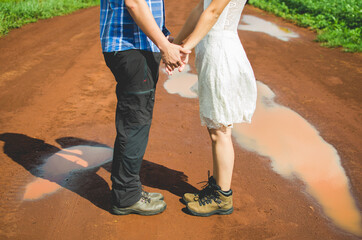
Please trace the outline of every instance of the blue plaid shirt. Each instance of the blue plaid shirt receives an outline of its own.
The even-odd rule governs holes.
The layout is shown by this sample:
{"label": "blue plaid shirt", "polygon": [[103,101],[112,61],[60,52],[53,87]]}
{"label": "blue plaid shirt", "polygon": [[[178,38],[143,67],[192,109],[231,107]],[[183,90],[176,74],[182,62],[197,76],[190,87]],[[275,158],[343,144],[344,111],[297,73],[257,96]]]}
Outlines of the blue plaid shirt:
{"label": "blue plaid shirt", "polygon": [[[125,4],[125,0],[101,0],[100,9],[100,36],[103,52],[122,51],[132,49],[139,49],[154,52],[158,52],[160,51],[156,45],[146,36],[134,21],[127,9]],[[145,0],[147,3],[158,25],[166,37],[170,33],[165,26],[165,19],[164,0]]]}

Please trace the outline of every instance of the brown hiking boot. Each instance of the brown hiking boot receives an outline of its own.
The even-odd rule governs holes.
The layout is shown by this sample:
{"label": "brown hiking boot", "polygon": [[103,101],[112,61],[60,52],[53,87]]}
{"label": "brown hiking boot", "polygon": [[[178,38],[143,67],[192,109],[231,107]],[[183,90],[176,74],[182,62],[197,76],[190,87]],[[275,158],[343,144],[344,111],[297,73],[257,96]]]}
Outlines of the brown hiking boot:
{"label": "brown hiking boot", "polygon": [[197,201],[190,202],[187,204],[187,208],[191,214],[195,215],[196,216],[201,216],[205,217],[210,216],[215,214],[224,215],[231,214],[233,211],[233,206],[232,193],[230,196],[226,196],[221,193],[220,190],[214,190],[213,194],[209,195],[204,196],[206,197],[201,198]]}
{"label": "brown hiking boot", "polygon": [[199,193],[186,193],[183,195],[183,199],[185,203],[196,201],[198,201],[199,197]]}
{"label": "brown hiking boot", "polygon": [[111,209],[111,213],[117,215],[126,215],[130,214],[149,215],[154,215],[163,212],[166,208],[166,204],[164,201],[160,200],[152,200],[151,198],[142,196],[139,201],[134,204],[131,206],[123,208],[118,207],[114,205],[113,205]]}
{"label": "brown hiking boot", "polygon": [[[205,197],[207,195],[211,194],[214,190],[214,185],[216,185],[216,182],[213,176],[209,176],[208,180],[205,186],[202,187],[204,188],[197,193],[186,193],[183,195],[183,199],[185,202],[186,203],[190,202],[197,201],[201,198]],[[208,175],[210,174],[209,172]]]}

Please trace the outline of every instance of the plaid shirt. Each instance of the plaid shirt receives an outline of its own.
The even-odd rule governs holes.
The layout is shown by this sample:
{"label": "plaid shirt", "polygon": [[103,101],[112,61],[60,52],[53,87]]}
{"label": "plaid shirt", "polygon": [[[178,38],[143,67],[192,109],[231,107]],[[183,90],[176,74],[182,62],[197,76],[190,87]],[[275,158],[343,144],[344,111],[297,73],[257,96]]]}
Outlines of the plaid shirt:
{"label": "plaid shirt", "polygon": [[[100,36],[103,52],[122,51],[132,49],[139,49],[154,52],[158,52],[160,51],[156,45],[146,36],[134,21],[127,9],[125,4],[125,0],[101,0],[100,9]],[[145,0],[147,3],[158,25],[166,37],[170,33],[165,26],[165,21],[164,0]]]}

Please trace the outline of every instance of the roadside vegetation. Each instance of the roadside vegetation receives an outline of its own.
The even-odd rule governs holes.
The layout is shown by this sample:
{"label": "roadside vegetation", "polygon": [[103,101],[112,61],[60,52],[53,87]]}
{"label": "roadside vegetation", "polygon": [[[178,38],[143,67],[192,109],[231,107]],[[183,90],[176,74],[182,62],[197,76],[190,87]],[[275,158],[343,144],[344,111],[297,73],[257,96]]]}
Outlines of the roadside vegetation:
{"label": "roadside vegetation", "polygon": [[362,0],[249,0],[249,4],[253,5],[266,11],[271,12],[278,16],[292,21],[300,26],[308,27],[316,31],[318,35],[316,41],[321,42],[322,45],[330,47],[343,47],[345,51],[356,52],[362,52]]}
{"label": "roadside vegetation", "polygon": [[[300,26],[307,27],[317,31],[317,41],[321,42],[322,45],[330,47],[343,47],[345,51],[358,52],[362,52],[362,0],[248,0],[250,4],[284,18],[292,21]],[[0,37],[8,33],[10,29],[18,28],[27,23],[35,22],[39,19],[44,19],[56,16],[67,14],[79,9],[99,5],[99,0],[0,0]]]}
{"label": "roadside vegetation", "polygon": [[44,19],[49,18],[56,16],[67,14],[79,9],[88,7],[93,6],[99,5],[99,0],[0,0],[0,36],[4,35],[8,33],[10,29],[18,28],[27,23],[35,22],[40,19]]}

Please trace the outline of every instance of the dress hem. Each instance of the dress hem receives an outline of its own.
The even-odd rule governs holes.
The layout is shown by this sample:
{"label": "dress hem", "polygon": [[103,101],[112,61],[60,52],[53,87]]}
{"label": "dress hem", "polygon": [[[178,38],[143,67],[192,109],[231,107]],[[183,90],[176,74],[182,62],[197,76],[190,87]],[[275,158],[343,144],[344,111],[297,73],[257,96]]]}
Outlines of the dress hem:
{"label": "dress hem", "polygon": [[251,119],[248,119],[243,116],[241,120],[236,120],[228,122],[224,122],[215,120],[212,120],[209,118],[201,116],[201,126],[205,126],[209,129],[218,129],[224,127],[233,128],[233,125],[236,124],[242,123],[246,123],[250,124],[251,123]]}

